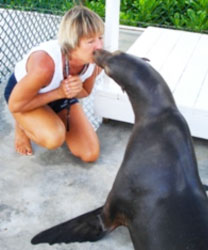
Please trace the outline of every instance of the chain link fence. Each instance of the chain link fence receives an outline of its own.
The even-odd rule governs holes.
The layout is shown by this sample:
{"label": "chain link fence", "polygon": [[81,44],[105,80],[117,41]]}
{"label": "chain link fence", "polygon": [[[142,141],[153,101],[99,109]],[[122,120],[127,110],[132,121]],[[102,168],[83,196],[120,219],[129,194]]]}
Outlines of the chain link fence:
{"label": "chain link fence", "polygon": [[8,74],[13,70],[15,63],[21,59],[23,55],[29,51],[29,49],[43,41],[51,39],[55,37],[56,33],[61,18],[62,17],[48,14],[44,14],[36,12],[23,11],[7,9],[0,9],[1,20],[0,24],[0,28],[1,44],[0,44],[2,56],[1,60],[0,71],[1,76],[0,78],[3,82],[8,75]]}
{"label": "chain link fence", "polygon": [[[0,8],[0,73],[0,82],[4,87],[9,76],[14,69],[14,65],[34,46],[37,45],[43,41],[46,41],[55,38],[61,18],[64,13],[59,13],[59,15],[40,13],[36,11],[26,11],[16,10],[12,9]],[[93,126],[96,130],[100,125],[102,120],[94,114],[93,104],[96,87],[102,79],[100,76],[96,81],[95,88],[90,96],[81,100],[82,105],[85,112]]]}

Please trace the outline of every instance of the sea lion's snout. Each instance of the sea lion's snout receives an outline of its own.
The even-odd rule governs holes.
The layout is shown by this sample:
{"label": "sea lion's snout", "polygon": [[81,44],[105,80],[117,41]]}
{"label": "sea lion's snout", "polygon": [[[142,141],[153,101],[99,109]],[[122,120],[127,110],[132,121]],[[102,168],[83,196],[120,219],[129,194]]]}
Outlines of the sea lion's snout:
{"label": "sea lion's snout", "polygon": [[102,68],[105,68],[107,60],[109,60],[107,59],[113,55],[109,52],[105,50],[101,49],[98,50],[95,50],[93,53],[93,58],[96,64]]}

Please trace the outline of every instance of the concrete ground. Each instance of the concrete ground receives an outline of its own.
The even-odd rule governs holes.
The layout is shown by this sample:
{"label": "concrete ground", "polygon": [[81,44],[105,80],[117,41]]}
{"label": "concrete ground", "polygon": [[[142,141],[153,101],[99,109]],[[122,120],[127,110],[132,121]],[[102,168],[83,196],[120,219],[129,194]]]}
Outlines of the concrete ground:
{"label": "concrete ground", "polygon": [[[128,138],[131,132],[132,125],[115,121],[109,121],[101,125],[97,131],[100,140],[101,148],[101,154],[99,159],[96,163],[90,164],[85,164],[71,155],[68,151],[65,145],[56,150],[47,150],[36,145],[33,145],[35,155],[28,157],[20,156],[15,153],[13,145],[14,137],[13,122],[2,96],[4,86],[0,86],[0,92],[1,96],[0,101],[1,108],[0,113],[0,216],[0,250],[96,250],[100,249],[105,250],[112,250],[116,249],[125,250],[132,250],[133,248],[127,229],[123,227],[119,228],[100,241],[95,243],[78,243],[55,245],[51,246],[44,244],[34,246],[30,244],[30,240],[34,235],[42,230],[103,205],[111,187],[122,160]],[[208,141],[194,138],[194,144],[199,167],[200,175],[204,183],[208,184]],[[138,35],[138,32],[128,31],[121,31],[120,42],[120,48],[126,50]]]}

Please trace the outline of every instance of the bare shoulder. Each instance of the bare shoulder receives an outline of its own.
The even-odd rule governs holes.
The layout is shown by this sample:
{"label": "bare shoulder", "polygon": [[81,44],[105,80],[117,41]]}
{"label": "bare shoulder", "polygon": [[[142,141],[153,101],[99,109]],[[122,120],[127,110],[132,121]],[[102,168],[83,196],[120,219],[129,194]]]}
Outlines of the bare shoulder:
{"label": "bare shoulder", "polygon": [[34,73],[39,75],[39,76],[43,75],[45,79],[46,78],[50,78],[53,76],[55,68],[55,65],[53,59],[49,56],[47,52],[43,51],[39,50],[41,51],[36,51],[32,53],[28,59],[26,67],[27,71],[28,74],[32,74]]}

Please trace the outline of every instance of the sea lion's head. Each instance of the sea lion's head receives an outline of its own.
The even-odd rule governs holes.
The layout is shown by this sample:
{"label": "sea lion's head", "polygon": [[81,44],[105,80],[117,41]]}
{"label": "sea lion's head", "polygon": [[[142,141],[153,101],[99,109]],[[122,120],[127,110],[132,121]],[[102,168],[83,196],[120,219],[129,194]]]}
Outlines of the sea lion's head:
{"label": "sea lion's head", "polygon": [[[112,53],[108,51],[101,49],[94,51],[94,60],[97,65],[104,69],[105,73],[119,84],[122,89],[125,90],[131,88],[132,90],[136,88],[136,84],[135,84],[139,78],[139,76],[135,76],[138,74],[138,67],[139,67],[146,63],[140,58],[138,58],[121,51],[116,51]],[[141,69],[140,72],[141,74]]]}

